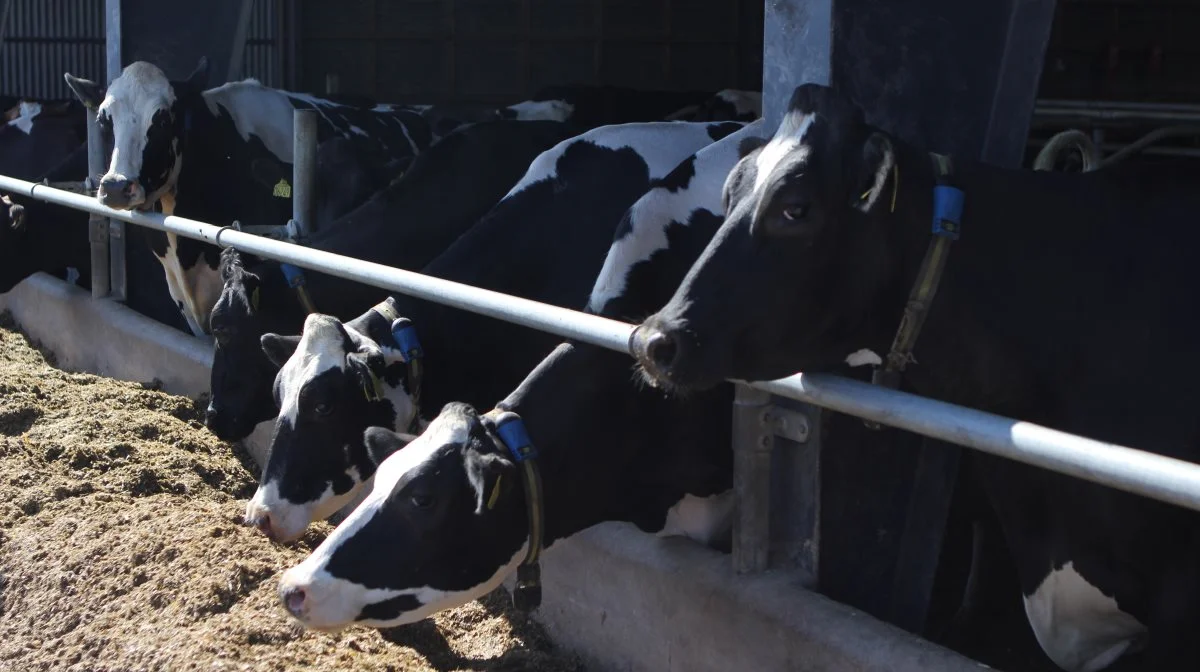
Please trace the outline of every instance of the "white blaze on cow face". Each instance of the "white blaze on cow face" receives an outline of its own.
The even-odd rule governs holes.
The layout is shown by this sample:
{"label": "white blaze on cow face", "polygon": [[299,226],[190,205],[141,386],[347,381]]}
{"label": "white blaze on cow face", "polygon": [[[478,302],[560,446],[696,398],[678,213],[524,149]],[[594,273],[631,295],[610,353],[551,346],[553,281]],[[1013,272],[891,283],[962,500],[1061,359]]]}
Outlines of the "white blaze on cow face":
{"label": "white blaze on cow face", "polygon": [[1104,594],[1076,571],[1069,561],[1063,567],[1051,571],[1030,597],[1023,598],[1027,617],[1042,648],[1055,664],[1069,672],[1096,672],[1110,665],[1119,657],[1133,649],[1147,633],[1147,628],[1132,616],[1120,610],[1115,599]]}
{"label": "white blaze on cow face", "polygon": [[783,121],[773,138],[764,146],[754,158],[756,173],[754,187],[755,192],[761,191],[768,182],[774,170],[785,163],[791,164],[806,161],[810,149],[805,143],[805,137],[815,120],[815,113],[798,114],[794,113],[785,116]]}
{"label": "white blaze on cow face", "polygon": [[[471,420],[455,413],[442,413],[414,440],[384,460],[376,473],[369,495],[303,562],[287,570],[280,579],[279,591],[286,603],[288,592],[299,591],[305,596],[303,608],[292,612],[306,627],[318,630],[334,631],[355,623],[376,627],[392,627],[416,622],[443,610],[455,607],[487,594],[500,585],[517,567],[525,557],[528,538],[513,556],[490,576],[466,590],[443,590],[424,585],[401,588],[374,588],[334,576],[328,569],[333,556],[346,541],[361,533],[377,517],[386,516],[389,497],[406,476],[430,467],[445,451],[455,450],[469,439]],[[359,619],[365,607],[404,596],[415,599],[413,607],[387,620]],[[398,569],[404,567],[405,557],[396,557],[395,562]]]}
{"label": "white blaze on cow face", "polygon": [[656,252],[668,246],[667,227],[674,223],[685,224],[696,210],[705,210],[716,215],[722,213],[721,200],[722,187],[729,173],[738,161],[738,146],[747,137],[761,137],[763,123],[756,121],[702,149],[694,155],[694,175],[686,187],[673,190],[663,185],[650,190],[629,208],[626,214],[631,228],[627,234],[613,242],[589,298],[588,310],[600,314],[607,303],[623,294],[628,275],[634,266],[647,260]]}
{"label": "white blaze on cow face", "polygon": [[[135,181],[139,179],[150,129],[156,114],[165,110],[170,110],[175,101],[175,93],[168,79],[161,69],[149,63],[139,61],[127,66],[119,77],[110,85],[97,113],[112,120],[113,150],[108,170],[101,181]],[[181,159],[176,151],[176,158],[165,184],[150,194],[136,192],[128,207],[132,208],[157,201],[160,196],[173,188],[181,167]]]}

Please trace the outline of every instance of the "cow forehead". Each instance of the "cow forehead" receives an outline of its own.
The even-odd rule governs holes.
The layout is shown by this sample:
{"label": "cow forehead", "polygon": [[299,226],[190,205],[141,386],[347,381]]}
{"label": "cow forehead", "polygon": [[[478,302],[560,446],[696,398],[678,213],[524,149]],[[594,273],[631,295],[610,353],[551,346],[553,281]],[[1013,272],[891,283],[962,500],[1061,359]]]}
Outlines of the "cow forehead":
{"label": "cow forehead", "polygon": [[164,73],[154,65],[143,62],[136,62],[125,68],[122,73],[108,88],[100,109],[112,113],[134,115],[147,124],[157,110],[171,106],[175,100],[174,90]]}
{"label": "cow forehead", "polygon": [[415,439],[402,449],[391,454],[382,462],[376,473],[373,495],[378,492],[385,500],[404,476],[419,467],[438,458],[450,447],[465,445],[469,438],[473,424],[479,421],[459,412],[443,412]]}
{"label": "cow forehead", "polygon": [[803,161],[807,156],[809,149],[805,139],[817,116],[813,113],[794,113],[787,114],[775,135],[759,152],[754,158],[756,174],[754,188],[755,193],[761,190],[775,169],[783,163]]}

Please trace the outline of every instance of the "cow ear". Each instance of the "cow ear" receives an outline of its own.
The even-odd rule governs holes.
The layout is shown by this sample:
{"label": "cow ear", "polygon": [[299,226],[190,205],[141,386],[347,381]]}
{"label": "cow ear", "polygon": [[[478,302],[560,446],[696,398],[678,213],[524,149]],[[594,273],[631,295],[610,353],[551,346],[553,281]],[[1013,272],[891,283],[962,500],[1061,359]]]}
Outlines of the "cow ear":
{"label": "cow ear", "polygon": [[369,457],[376,466],[380,465],[386,458],[402,449],[416,438],[414,435],[397,433],[382,427],[370,427],[365,430],[363,439]]}
{"label": "cow ear", "polygon": [[756,136],[751,136],[743,139],[739,142],[738,149],[739,160],[744,158],[754,151],[760,148],[766,144],[768,140],[764,138]]}
{"label": "cow ear", "polygon": [[381,395],[377,387],[378,376],[386,365],[381,351],[377,349],[366,349],[346,354],[347,366],[354,374],[365,396],[370,400],[375,400]]}
{"label": "cow ear", "polygon": [[277,183],[281,180],[286,180],[291,177],[290,172],[285,171],[282,165],[277,161],[270,158],[261,157],[256,159],[252,162],[250,167],[252,176],[257,183],[268,188],[274,188]]}
{"label": "cow ear", "polygon": [[851,201],[853,206],[864,212],[869,212],[879,200],[895,164],[894,150],[890,139],[882,132],[872,132],[868,137],[862,149],[862,157],[858,173],[857,188],[851,193]]}
{"label": "cow ear", "polygon": [[272,333],[266,333],[261,336],[260,343],[263,351],[269,360],[277,367],[281,368],[295,352],[299,344],[300,336],[283,336]]}
{"label": "cow ear", "polygon": [[98,108],[105,96],[105,88],[91,80],[78,78],[69,73],[64,73],[64,77],[68,86],[79,100],[88,108],[94,111]]}
{"label": "cow ear", "polygon": [[473,450],[465,451],[466,469],[469,479],[476,491],[476,499],[477,503],[476,514],[480,514],[493,509],[502,501],[517,482],[519,476],[513,462],[495,453],[480,453]]}

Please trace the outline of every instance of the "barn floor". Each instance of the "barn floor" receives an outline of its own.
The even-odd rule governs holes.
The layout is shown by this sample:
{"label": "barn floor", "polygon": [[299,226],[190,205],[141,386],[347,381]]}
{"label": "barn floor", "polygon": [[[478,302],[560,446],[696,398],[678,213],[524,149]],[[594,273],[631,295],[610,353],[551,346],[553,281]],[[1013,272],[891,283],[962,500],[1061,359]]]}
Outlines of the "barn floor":
{"label": "barn floor", "polygon": [[58,370],[17,331],[6,313],[0,320],[0,671],[271,670],[531,670],[551,672],[582,669],[574,658],[554,651],[539,627],[508,613],[508,596],[501,591],[426,622],[382,632],[357,628],[335,636],[303,632],[278,606],[275,595],[276,576],[316,546],[330,527],[321,525],[293,548],[276,547],[239,522],[246,500],[255,490],[250,458],[211,436],[201,425],[197,403],[136,384]]}

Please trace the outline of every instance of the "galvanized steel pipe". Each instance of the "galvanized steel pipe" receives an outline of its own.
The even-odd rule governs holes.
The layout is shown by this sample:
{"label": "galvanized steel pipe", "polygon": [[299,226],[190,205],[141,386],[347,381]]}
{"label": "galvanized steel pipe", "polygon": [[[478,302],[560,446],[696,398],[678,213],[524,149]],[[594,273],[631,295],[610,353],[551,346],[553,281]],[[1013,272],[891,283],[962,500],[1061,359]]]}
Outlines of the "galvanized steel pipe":
{"label": "galvanized steel pipe", "polygon": [[293,113],[294,117],[293,159],[293,183],[292,187],[293,219],[299,227],[302,237],[310,235],[315,231],[315,191],[317,134],[317,112],[311,109],[295,109]]}
{"label": "galvanized steel pipe", "polygon": [[[89,232],[91,272],[91,290],[93,298],[107,297],[110,292],[110,260],[108,219],[100,212],[90,211],[88,228]],[[90,108],[86,110],[87,151],[89,178],[94,183],[106,172],[105,149],[104,138],[98,123],[96,112]],[[94,199],[84,197],[90,202],[98,204]],[[32,197],[32,189],[27,192]]]}
{"label": "galvanized steel pipe", "polygon": [[[1141,495],[1200,511],[1200,465],[1062,432],[1034,424],[826,374],[799,374],[775,381],[752,383],[753,388],[817,405]],[[108,209],[92,198],[0,175],[0,188],[44,201],[220,245],[233,246],[250,253],[500,319],[625,353],[633,325],[445,280],[270,239],[180,217]]]}

